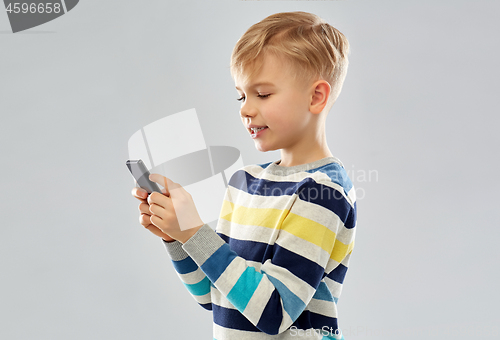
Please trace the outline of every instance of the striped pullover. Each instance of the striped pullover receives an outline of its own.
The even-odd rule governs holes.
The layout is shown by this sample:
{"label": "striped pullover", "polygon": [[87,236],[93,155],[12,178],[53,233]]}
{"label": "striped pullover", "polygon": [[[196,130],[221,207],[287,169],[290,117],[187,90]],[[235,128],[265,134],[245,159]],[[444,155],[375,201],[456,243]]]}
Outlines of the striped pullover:
{"label": "striped pullover", "polygon": [[354,244],[356,217],[355,190],[341,162],[332,156],[311,163],[289,167],[279,166],[277,161],[264,164],[246,166],[235,172],[228,183],[217,226],[215,232],[206,224],[184,244],[177,242],[164,243],[180,278],[194,298],[202,307],[213,311],[214,331],[213,337],[217,340],[274,339],[343,339],[337,320],[337,302],[340,295],[349,260]]}

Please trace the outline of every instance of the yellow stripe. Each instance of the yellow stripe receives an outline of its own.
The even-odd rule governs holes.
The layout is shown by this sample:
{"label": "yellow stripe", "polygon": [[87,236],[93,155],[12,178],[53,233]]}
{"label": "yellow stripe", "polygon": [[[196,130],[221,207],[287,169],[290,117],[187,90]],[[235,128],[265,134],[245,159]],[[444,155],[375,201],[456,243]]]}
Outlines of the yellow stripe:
{"label": "yellow stripe", "polygon": [[352,242],[348,245],[344,244],[338,240],[336,240],[334,246],[333,251],[331,254],[330,258],[340,263],[352,250],[354,246],[354,241]]}
{"label": "yellow stripe", "polygon": [[323,225],[307,218],[291,213],[287,217],[282,227],[283,230],[320,247],[329,253],[331,253],[335,242],[336,234],[332,231]]}
{"label": "yellow stripe", "polygon": [[223,202],[220,214],[220,218],[225,219],[229,221],[231,221],[231,215],[233,211],[234,207],[234,204],[226,200],[223,200]]}
{"label": "yellow stripe", "polygon": [[336,239],[336,234],[325,226],[312,220],[290,212],[286,210],[267,208],[249,208],[242,206],[224,200],[220,218],[239,224],[246,225],[254,225],[273,229],[280,228],[295,236],[320,247],[330,254],[330,258],[338,262],[342,261],[348,253],[353,250],[354,242],[348,245],[344,244]]}
{"label": "yellow stripe", "polygon": [[266,208],[262,209],[258,208],[249,208],[225,201],[224,200],[220,218],[239,224],[260,226],[274,229],[281,225],[283,220],[288,212],[288,210]]}

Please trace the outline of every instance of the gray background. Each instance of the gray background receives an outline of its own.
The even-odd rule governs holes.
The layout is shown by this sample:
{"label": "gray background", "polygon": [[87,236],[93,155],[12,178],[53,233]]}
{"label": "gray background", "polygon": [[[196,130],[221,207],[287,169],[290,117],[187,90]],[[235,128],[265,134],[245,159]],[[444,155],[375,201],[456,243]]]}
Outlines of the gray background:
{"label": "gray background", "polygon": [[239,119],[237,96],[228,68],[230,52],[238,38],[252,24],[277,11],[305,10],[319,15],[346,34],[352,46],[350,68],[342,94],[328,118],[328,141],[333,154],[343,161],[360,192],[357,242],[339,306],[340,324],[347,339],[446,339],[499,338],[498,210],[498,124],[498,42],[500,2],[496,1],[259,1],[147,1],[89,0],[80,2],[71,12],[53,21],[21,33],[11,34],[6,12],[0,12],[1,211],[0,248],[0,339],[211,339],[211,314],[198,307],[178,280],[160,241],[138,224],[137,202],[130,194],[133,182],[125,166],[128,138],[141,127],[167,115],[196,107],[207,145],[231,145],[241,150],[245,164],[279,160],[279,152],[258,153]]}

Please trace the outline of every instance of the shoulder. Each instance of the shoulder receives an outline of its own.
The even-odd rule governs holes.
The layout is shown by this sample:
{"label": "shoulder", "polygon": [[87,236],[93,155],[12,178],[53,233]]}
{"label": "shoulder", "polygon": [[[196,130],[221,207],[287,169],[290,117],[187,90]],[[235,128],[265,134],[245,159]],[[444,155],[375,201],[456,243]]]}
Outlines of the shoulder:
{"label": "shoulder", "polygon": [[355,189],[349,176],[343,165],[339,162],[332,162],[317,168],[306,171],[311,174],[311,177],[314,181],[316,186],[320,187],[325,186],[339,193],[337,195],[342,194],[352,207],[353,205],[354,207],[356,199],[355,194]]}
{"label": "shoulder", "polygon": [[355,189],[346,171],[341,163],[333,162],[314,169],[308,170],[309,176],[303,180],[299,189],[298,198],[302,201],[314,204],[311,206],[320,206],[332,212],[340,218],[347,229],[352,229],[356,223],[357,208],[356,201]]}

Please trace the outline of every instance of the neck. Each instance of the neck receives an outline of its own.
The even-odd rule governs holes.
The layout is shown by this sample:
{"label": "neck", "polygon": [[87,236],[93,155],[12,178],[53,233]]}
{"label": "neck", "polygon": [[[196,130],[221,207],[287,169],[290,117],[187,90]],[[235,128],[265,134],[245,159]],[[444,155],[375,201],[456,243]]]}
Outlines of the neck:
{"label": "neck", "polygon": [[328,147],[326,140],[326,136],[324,134],[308,141],[304,142],[298,145],[294,145],[292,148],[281,149],[281,159],[278,165],[287,167],[310,163],[324,158],[333,156]]}

